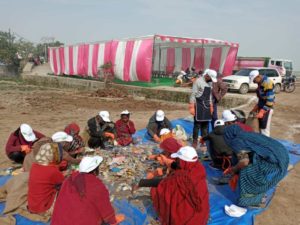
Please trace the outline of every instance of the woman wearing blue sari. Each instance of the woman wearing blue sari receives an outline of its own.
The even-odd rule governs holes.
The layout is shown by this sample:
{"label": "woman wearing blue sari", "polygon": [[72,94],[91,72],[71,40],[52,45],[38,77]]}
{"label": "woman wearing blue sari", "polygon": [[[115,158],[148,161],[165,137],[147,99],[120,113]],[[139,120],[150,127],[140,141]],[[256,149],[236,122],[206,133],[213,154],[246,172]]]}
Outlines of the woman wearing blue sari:
{"label": "woman wearing blue sari", "polygon": [[245,207],[258,206],[262,203],[262,200],[268,190],[276,186],[281,179],[286,175],[289,162],[288,152],[283,145],[274,139],[257,133],[245,132],[237,125],[232,125],[225,128],[224,139],[228,146],[230,146],[237,157],[238,163],[223,173],[235,175],[239,173],[238,182],[239,194],[238,205]]}

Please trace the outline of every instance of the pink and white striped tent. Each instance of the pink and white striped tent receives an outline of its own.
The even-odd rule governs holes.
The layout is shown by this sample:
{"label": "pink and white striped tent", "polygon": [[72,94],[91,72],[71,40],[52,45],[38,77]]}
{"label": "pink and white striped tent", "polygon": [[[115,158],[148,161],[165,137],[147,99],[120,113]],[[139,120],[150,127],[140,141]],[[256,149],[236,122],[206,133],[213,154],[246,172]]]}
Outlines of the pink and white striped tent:
{"label": "pink and white striped tent", "polygon": [[120,40],[114,40],[103,42],[91,43],[87,43],[50,48],[48,50],[49,61],[52,71],[57,75],[65,74],[66,75],[79,75],[83,77],[92,77],[97,78],[98,70],[101,65],[111,62],[113,66],[113,72],[116,78],[126,81],[143,81],[147,82],[151,81],[152,73],[156,71],[163,72],[166,74],[170,74],[184,70],[189,67],[194,67],[198,70],[202,71],[208,68],[213,69],[224,75],[231,74],[235,61],[239,45],[235,43],[211,39],[201,39],[185,38],[161,35],[150,36],[132,39]]}

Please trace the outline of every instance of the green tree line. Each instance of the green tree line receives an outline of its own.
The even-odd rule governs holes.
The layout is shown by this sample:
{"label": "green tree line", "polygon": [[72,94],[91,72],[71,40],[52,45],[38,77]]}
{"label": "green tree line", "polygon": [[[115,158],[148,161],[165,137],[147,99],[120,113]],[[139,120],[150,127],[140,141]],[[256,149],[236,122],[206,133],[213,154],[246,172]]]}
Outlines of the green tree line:
{"label": "green tree line", "polygon": [[50,43],[41,43],[35,44],[22,38],[18,38],[13,34],[9,33],[11,32],[0,31],[0,63],[19,66],[21,60],[28,60],[29,55],[30,56],[35,57],[40,56],[44,56],[44,58],[46,53],[47,55],[47,48],[50,47],[55,47],[63,45],[64,44],[58,41],[54,41]]}

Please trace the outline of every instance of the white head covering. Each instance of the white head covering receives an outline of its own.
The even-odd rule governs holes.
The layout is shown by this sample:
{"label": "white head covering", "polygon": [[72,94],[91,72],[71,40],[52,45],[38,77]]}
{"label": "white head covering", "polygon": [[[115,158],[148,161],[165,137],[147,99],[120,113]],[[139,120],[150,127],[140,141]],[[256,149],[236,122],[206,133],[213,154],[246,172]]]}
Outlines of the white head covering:
{"label": "white head covering", "polygon": [[222,114],[222,120],[225,122],[231,122],[237,120],[236,114],[235,116],[230,110],[224,110]]}
{"label": "white head covering", "polygon": [[125,110],[121,112],[120,115],[129,115],[131,113],[127,110]]}
{"label": "white head covering", "polygon": [[108,111],[101,111],[100,110],[99,115],[105,122],[111,122],[110,119],[110,115]]}
{"label": "white head covering", "polygon": [[254,81],[255,78],[259,75],[259,71],[258,70],[254,70],[250,72],[249,77],[250,83]]}
{"label": "white head covering", "polygon": [[214,124],[214,127],[221,126],[225,125],[224,121],[220,119],[218,120],[216,120]]}
{"label": "white head covering", "polygon": [[184,161],[189,162],[196,162],[198,160],[198,156],[196,151],[193,147],[189,146],[184,146],[179,149],[177,153],[175,153],[171,154],[171,158],[179,158]]}
{"label": "white head covering", "polygon": [[163,128],[162,130],[161,128],[160,135],[161,136],[167,134],[171,132],[168,128]]}
{"label": "white head covering", "polygon": [[92,171],[99,166],[103,159],[102,157],[98,156],[89,157],[87,156],[82,159],[79,165],[79,172],[86,173],[88,173]]}
{"label": "white head covering", "polygon": [[207,69],[206,69],[203,75],[208,75],[212,80],[212,82],[217,82],[217,72],[215,70]]}
{"label": "white head covering", "polygon": [[69,135],[66,132],[60,131],[55,133],[52,136],[53,143],[54,142],[58,143],[61,142],[71,142],[73,141],[73,137]]}
{"label": "white head covering", "polygon": [[156,115],[156,120],[159,121],[163,121],[165,116],[165,115],[164,111],[160,110],[157,110]]}
{"label": "white head covering", "polygon": [[37,139],[35,134],[34,134],[33,130],[30,126],[30,125],[23,123],[25,124],[21,124],[20,129],[22,135],[26,141],[31,142],[36,140]]}

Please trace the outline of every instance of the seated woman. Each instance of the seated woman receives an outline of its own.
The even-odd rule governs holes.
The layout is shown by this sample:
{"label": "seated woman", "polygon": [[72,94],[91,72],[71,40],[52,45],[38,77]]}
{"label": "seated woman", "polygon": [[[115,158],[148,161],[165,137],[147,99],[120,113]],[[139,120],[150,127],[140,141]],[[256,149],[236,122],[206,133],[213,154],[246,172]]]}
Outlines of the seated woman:
{"label": "seated woman", "polygon": [[209,216],[209,195],[207,187],[205,170],[198,160],[198,156],[195,149],[189,146],[186,146],[179,149],[178,153],[174,153],[170,156],[176,159],[176,161],[172,163],[173,172],[169,174],[166,178],[160,179],[154,179],[157,181],[147,186],[158,187],[150,189],[154,207],[158,214],[161,224],[166,225],[180,225],[184,224],[195,225],[203,225],[207,224]]}
{"label": "seated woman", "polygon": [[53,134],[51,138],[45,137],[42,138],[36,142],[34,144],[32,147],[32,151],[28,154],[26,156],[23,163],[23,167],[24,171],[30,171],[31,168],[33,163],[37,161],[36,160],[35,158],[41,148],[41,146],[47,143],[57,143],[62,149],[63,150],[62,155],[62,160],[59,165],[59,169],[64,171],[67,167],[69,163],[72,164],[79,164],[81,159],[77,159],[72,156],[67,152],[69,148],[70,144],[73,140],[73,137],[64,132],[60,131]]}
{"label": "seated woman", "polygon": [[160,132],[163,128],[167,128],[170,130],[172,130],[172,126],[170,122],[163,111],[161,110],[157,110],[154,115],[150,118],[147,127],[147,131],[146,135],[149,139],[153,139],[156,142],[161,142],[160,137]]}
{"label": "seated woman", "polygon": [[[165,174],[169,174],[171,170],[171,164],[175,160],[171,158],[171,154],[177,152],[182,146],[175,138],[171,137],[170,137],[161,142],[160,147],[163,151],[161,154],[157,155],[153,155],[149,156],[149,159],[153,159],[157,160],[162,167],[157,168],[155,171],[149,171],[146,178],[148,179],[152,179],[159,176],[163,176]],[[141,183],[143,179],[139,182]],[[145,181],[146,183],[150,181]]]}
{"label": "seated woman", "polygon": [[124,216],[120,214],[116,215],[109,199],[109,193],[106,187],[98,177],[99,173],[99,166],[103,159],[102,157],[98,156],[92,157],[84,157],[79,166],[79,172],[74,173],[68,178],[64,182],[62,186],[54,208],[53,217],[52,215],[51,225],[86,225],[117,224],[124,220]]}
{"label": "seated woman", "polygon": [[35,142],[41,138],[45,136],[44,135],[38,132],[33,130],[28,124],[21,124],[21,126],[11,134],[7,142],[6,147],[6,153],[8,157],[8,158],[17,163],[23,163],[26,154],[30,152],[32,147],[34,143]]}
{"label": "seated woman", "polygon": [[83,152],[84,150],[84,146],[85,146],[81,136],[79,135],[80,131],[80,127],[75,123],[70,123],[64,130],[64,132],[73,137],[73,140],[64,147],[64,150],[68,152],[72,157],[76,157],[77,154]]}
{"label": "seated woman", "polygon": [[232,149],[225,143],[224,138],[224,133],[225,125],[223,120],[216,120],[214,124],[214,130],[207,135],[203,137],[202,138],[200,142],[203,143],[207,141],[207,143],[208,151],[211,157],[212,161],[212,162],[211,166],[220,169],[224,170],[231,166],[232,156]]}
{"label": "seated woman", "polygon": [[110,119],[110,115],[108,111],[100,111],[99,114],[92,118],[88,120],[87,125],[88,125],[87,129],[87,133],[89,134],[88,142],[88,146],[91,148],[96,148],[100,147],[104,149],[108,149],[112,147],[113,147],[116,136],[116,132],[115,125]]}
{"label": "seated woman", "polygon": [[224,174],[236,175],[232,178],[238,181],[239,194],[238,203],[239,206],[248,207],[253,206],[258,207],[264,204],[263,199],[268,190],[276,186],[281,179],[286,175],[289,162],[288,152],[282,144],[272,138],[256,133],[243,131],[238,125],[232,125],[225,128],[225,132],[224,137],[225,141],[231,148],[238,159],[237,165],[224,171]]}
{"label": "seated woman", "polygon": [[134,123],[130,119],[130,114],[128,110],[126,110],[120,113],[121,117],[116,123],[117,140],[118,144],[122,146],[126,146],[132,143],[133,141],[132,136],[136,131]]}
{"label": "seated woman", "polygon": [[44,214],[51,214],[57,193],[64,179],[63,174],[59,170],[58,165],[62,159],[63,150],[58,144],[54,143],[47,143],[42,145],[39,151],[35,157],[36,162],[32,164],[29,176],[28,189],[28,208],[31,213]]}

